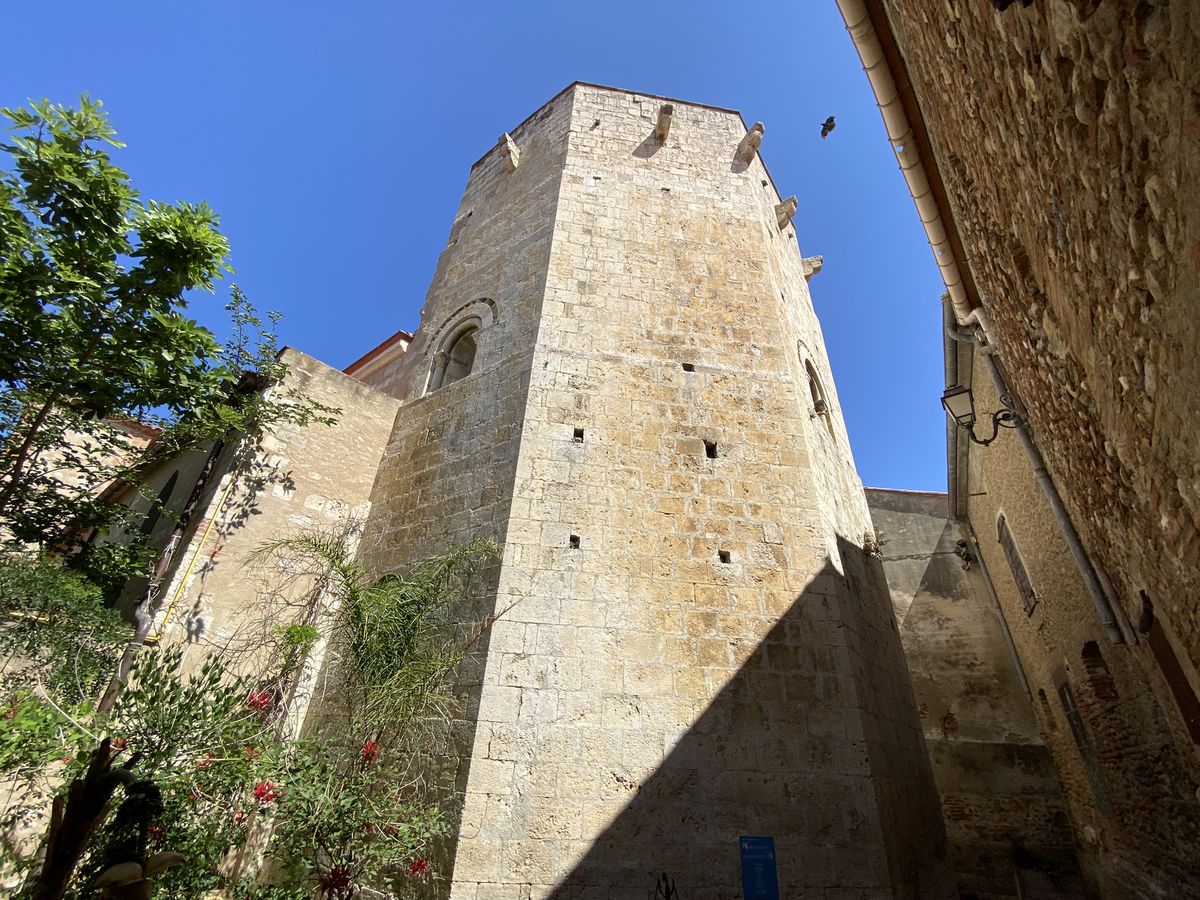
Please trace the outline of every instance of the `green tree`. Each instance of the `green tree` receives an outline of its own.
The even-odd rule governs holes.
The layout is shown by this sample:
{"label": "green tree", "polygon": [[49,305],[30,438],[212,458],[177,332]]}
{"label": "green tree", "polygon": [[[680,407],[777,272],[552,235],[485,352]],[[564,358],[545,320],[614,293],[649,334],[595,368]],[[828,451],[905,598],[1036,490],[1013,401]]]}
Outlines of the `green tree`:
{"label": "green tree", "polygon": [[[229,306],[236,335],[232,346],[222,349],[212,333],[185,314],[188,293],[197,289],[213,290],[216,279],[229,270],[227,240],[217,231],[218,217],[206,204],[142,202],[125,172],[111,163],[107,149],[121,146],[98,103],[83,97],[77,109],[40,101],[27,108],[1,110],[14,136],[1,147],[11,163],[0,175],[0,520],[10,539],[54,548],[86,529],[108,527],[123,508],[99,495],[99,488],[116,480],[138,484],[138,475],[154,460],[282,417],[302,422],[335,412],[295,397],[265,398],[262,387],[283,376],[272,333],[262,334],[261,322],[236,286]],[[118,422],[134,420],[163,430],[149,457],[132,453]]]}
{"label": "green tree", "polygon": [[211,333],[183,314],[185,292],[198,287],[209,289],[226,266],[228,243],[217,230],[217,216],[207,205],[142,203],[125,172],[111,164],[104,145],[120,147],[98,103],[84,97],[76,110],[43,100],[26,109],[3,109],[14,133],[11,143],[0,145],[11,158],[12,168],[0,174],[0,384],[5,442],[0,490],[0,514],[9,513],[38,478],[33,462],[60,436],[47,433],[57,410],[70,410],[84,419],[137,418],[160,407],[176,414],[205,403],[220,391],[225,373],[217,361],[219,346]]}

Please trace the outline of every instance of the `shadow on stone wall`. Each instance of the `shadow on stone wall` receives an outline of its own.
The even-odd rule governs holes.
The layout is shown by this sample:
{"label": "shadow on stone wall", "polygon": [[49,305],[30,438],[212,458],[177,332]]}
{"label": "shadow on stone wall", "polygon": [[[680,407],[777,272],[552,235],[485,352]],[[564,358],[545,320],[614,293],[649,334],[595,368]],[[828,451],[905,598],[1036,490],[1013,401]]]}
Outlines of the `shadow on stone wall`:
{"label": "shadow on stone wall", "polygon": [[[637,785],[612,772],[608,796],[624,788],[630,800],[549,896],[560,900],[606,897],[653,897],[662,872],[675,882],[681,900],[741,900],[739,835],[770,835],[775,839],[781,897],[797,897],[800,891],[829,887],[870,891],[870,896],[938,898],[944,896],[925,879],[945,849],[937,825],[920,835],[920,854],[888,861],[877,797],[900,795],[879,791],[878,779],[901,782],[911,761],[893,760],[888,771],[872,775],[870,759],[874,755],[862,735],[855,689],[847,671],[845,624],[831,621],[830,585],[847,580],[828,562],[650,776]],[[931,783],[929,797],[895,813],[913,812],[911,824],[922,830],[920,806],[934,807]],[[839,540],[844,560],[862,549]],[[892,893],[889,886],[898,871],[908,883]]]}

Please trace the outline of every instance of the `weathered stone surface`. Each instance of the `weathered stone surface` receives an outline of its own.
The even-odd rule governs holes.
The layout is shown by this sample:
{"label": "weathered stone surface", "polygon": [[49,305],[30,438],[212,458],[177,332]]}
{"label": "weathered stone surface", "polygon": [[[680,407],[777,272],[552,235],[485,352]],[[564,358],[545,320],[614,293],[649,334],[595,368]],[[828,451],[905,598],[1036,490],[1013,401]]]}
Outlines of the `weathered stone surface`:
{"label": "weathered stone surface", "polygon": [[[364,558],[378,572],[399,567],[448,542],[490,534],[506,544],[490,602],[505,614],[491,631],[474,678],[463,681],[465,728],[456,783],[462,799],[460,834],[453,848],[452,898],[519,896],[643,896],[667,870],[691,898],[729,898],[739,892],[738,835],[774,834],[785,896],[845,891],[883,898],[949,897],[938,814],[903,657],[880,568],[859,549],[872,524],[853,462],[793,230],[777,225],[775,193],[758,158],[737,158],[746,127],[734,112],[675,102],[667,141],[652,137],[662,99],[575,84],[511,132],[523,155],[512,173],[496,150],[477,162],[398,379],[402,406],[374,492]],[[425,392],[440,341],[481,297],[491,302],[471,374],[445,387]],[[824,410],[814,410],[809,371],[825,385]]]}
{"label": "weathered stone surface", "polygon": [[[281,390],[294,390],[339,411],[336,424],[276,425],[256,439],[229,441],[220,456],[160,589],[159,614],[152,633],[169,642],[184,644],[191,662],[219,649],[234,668],[253,672],[280,639],[275,627],[301,617],[312,600],[312,581],[299,570],[280,569],[278,560],[258,566],[252,562],[255,551],[273,541],[312,532],[345,533],[351,541],[366,520],[371,490],[399,402],[302,353],[289,348],[280,357],[289,370]],[[163,463],[148,479],[153,492],[158,492],[177,474],[164,514],[149,537],[152,546],[163,547],[209,455],[206,448]],[[146,583],[135,580],[127,590],[123,601],[128,608],[142,599]],[[135,510],[146,510],[150,500],[139,496],[132,504]],[[295,702],[296,722],[303,717],[307,700]]]}
{"label": "weathered stone surface", "polygon": [[926,745],[931,758],[960,894],[995,899],[1028,896],[1029,878],[1050,872],[1057,880],[1056,899],[1086,897],[1077,873],[1074,839],[1052,756],[1045,744],[986,574],[977,561],[964,568],[957,542],[966,541],[972,554],[976,553],[967,526],[948,520],[946,494],[866,489],[877,534],[883,537],[882,558],[913,682]]}
{"label": "weathered stone surface", "polygon": [[[1089,597],[1026,456],[1012,434],[1005,434],[991,447],[973,449],[969,460],[968,515],[1031,687],[1046,743],[1053,753],[1078,837],[1081,864],[1103,897],[1190,898],[1200,896],[1200,840],[1194,748],[1145,636],[1138,645],[1106,644]],[[1027,614],[1008,559],[998,540],[997,522],[1003,515],[1038,602]],[[976,363],[972,385],[980,410],[998,409],[1000,401],[981,366]],[[1074,733],[1059,688],[1065,684],[1079,713],[1082,739]],[[1084,649],[1094,641],[1106,672],[1096,678],[1085,663]]]}
{"label": "weathered stone surface", "polygon": [[[1142,590],[1152,599],[1164,640],[1179,657],[1181,691],[1200,691],[1200,441],[1200,318],[1196,316],[1200,260],[1200,8],[1189,2],[1038,2],[997,12],[993,5],[959,0],[883,0],[920,108],[980,298],[994,324],[998,358],[1025,408],[1039,449],[1089,552],[1112,581],[1117,604],[1129,622],[1139,617]],[[1008,566],[996,542],[996,515],[1003,509],[1043,601],[1028,621],[1011,580],[1000,594],[1034,686],[1045,691],[1056,718],[1063,711],[1055,692],[1061,678],[1072,685],[1101,774],[1084,772],[1079,749],[1062,722],[1051,738],[1079,829],[1097,836],[1090,863],[1108,896],[1198,896],[1200,844],[1194,796],[1200,765],[1163,667],[1146,641],[1131,647],[1108,647],[1018,448],[1004,439],[985,451],[972,450],[970,512],[993,574]],[[1089,706],[1090,681],[1080,683],[1081,650],[1097,638],[1121,699]],[[997,408],[983,376],[974,383],[981,411]]]}
{"label": "weathered stone surface", "polygon": [[1056,0],[998,13],[987,3],[886,0],[963,239],[970,249],[971,268],[1000,338],[999,355],[1027,409],[1036,437],[1087,544],[1115,580],[1123,603],[1133,609],[1139,589],[1147,589],[1172,623],[1190,658],[1200,661],[1200,492],[1200,323],[1195,304],[1200,276],[1200,9],[1187,2],[1079,3]]}

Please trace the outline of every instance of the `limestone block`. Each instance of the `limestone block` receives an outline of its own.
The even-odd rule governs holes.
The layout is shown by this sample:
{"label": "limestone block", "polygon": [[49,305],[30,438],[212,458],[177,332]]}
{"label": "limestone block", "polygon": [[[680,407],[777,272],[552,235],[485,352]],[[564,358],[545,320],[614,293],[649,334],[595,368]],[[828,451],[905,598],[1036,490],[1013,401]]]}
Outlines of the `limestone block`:
{"label": "limestone block", "polygon": [[507,132],[500,136],[498,143],[500,148],[501,155],[507,170],[511,172],[516,170],[519,164],[520,158],[520,151],[513,139]]}

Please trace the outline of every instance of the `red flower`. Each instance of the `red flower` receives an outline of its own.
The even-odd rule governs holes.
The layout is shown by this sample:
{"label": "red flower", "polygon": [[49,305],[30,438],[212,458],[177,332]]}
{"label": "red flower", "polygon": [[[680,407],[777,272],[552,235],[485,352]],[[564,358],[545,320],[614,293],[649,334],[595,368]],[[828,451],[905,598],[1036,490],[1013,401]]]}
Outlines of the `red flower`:
{"label": "red flower", "polygon": [[208,754],[205,758],[199,761],[196,766],[197,769],[205,769],[211,766],[213,759],[212,755]]}
{"label": "red flower", "polygon": [[245,824],[248,818],[248,813],[244,810],[240,809],[233,812],[232,821],[233,825],[237,826],[241,826]]}
{"label": "red flower", "polygon": [[165,843],[166,839],[165,829],[160,825],[151,825],[148,830],[148,836],[155,846],[161,846]]}
{"label": "red flower", "polygon": [[271,694],[267,691],[263,690],[257,691],[251,690],[248,695],[247,699],[247,703],[254,711],[264,714],[270,710],[272,703]]}
{"label": "red flower", "polygon": [[245,753],[248,759],[254,759],[262,755],[262,751],[252,746],[247,746],[245,749]]}
{"label": "red flower", "polygon": [[276,789],[275,783],[269,780],[264,780],[254,787],[253,794],[256,800],[263,804],[269,803],[279,798],[282,793]]}
{"label": "red flower", "polygon": [[428,873],[429,869],[429,864],[424,858],[420,858],[413,861],[409,867],[409,875],[415,877],[419,877]]}
{"label": "red flower", "polygon": [[110,739],[110,746],[114,751],[119,752],[125,749],[128,742],[126,738],[120,737]]}
{"label": "red flower", "polygon": [[361,756],[364,762],[369,763],[373,761],[378,755],[381,749],[381,745],[373,740],[367,740],[364,744],[361,751]]}

